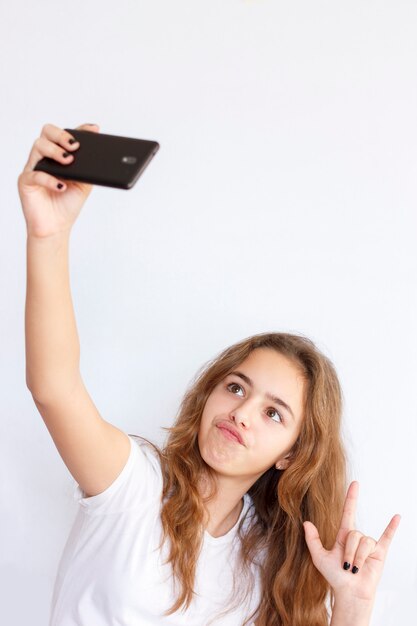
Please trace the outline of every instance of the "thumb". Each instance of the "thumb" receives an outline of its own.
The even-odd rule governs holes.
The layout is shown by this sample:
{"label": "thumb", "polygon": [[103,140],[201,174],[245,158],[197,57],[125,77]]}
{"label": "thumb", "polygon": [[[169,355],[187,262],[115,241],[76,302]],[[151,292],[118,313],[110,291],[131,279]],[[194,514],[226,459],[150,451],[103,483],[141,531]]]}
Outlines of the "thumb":
{"label": "thumb", "polygon": [[100,129],[98,124],[92,124],[86,123],[76,127],[76,130],[85,130],[98,133]]}
{"label": "thumb", "polygon": [[314,524],[309,521],[303,522],[303,524],[307,546],[309,550],[313,560],[313,562],[318,561],[320,557],[325,550],[320,539],[318,531]]}

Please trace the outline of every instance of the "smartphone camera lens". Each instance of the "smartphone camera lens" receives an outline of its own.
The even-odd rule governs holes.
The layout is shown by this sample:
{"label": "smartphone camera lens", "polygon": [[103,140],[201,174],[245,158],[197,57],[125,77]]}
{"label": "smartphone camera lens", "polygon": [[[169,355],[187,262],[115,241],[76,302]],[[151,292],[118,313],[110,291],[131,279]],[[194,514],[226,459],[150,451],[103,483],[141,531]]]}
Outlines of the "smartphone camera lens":
{"label": "smartphone camera lens", "polygon": [[121,158],[123,163],[131,164],[135,164],[137,160],[137,158],[133,156],[125,156]]}

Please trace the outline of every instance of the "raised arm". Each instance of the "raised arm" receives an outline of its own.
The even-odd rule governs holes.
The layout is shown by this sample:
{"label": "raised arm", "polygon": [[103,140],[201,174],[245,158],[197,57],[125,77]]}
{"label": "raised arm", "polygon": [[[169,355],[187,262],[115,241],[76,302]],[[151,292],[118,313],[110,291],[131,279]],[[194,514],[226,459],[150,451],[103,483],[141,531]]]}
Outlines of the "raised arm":
{"label": "raised arm", "polygon": [[[77,151],[79,146],[67,131],[49,124],[42,129],[42,135],[35,141],[27,163],[18,180],[18,188],[27,227],[27,285],[25,311],[26,383],[60,454],[72,475],[87,495],[95,495],[108,487],[123,469],[131,449],[127,435],[102,418],[86,390],[80,375],[80,347],[71,295],[69,271],[69,243],[71,230],[91,189],[91,185],[55,179],[52,175],[32,170],[40,158],[47,156],[63,163],[71,163],[74,157],[63,154]],[[98,128],[82,126],[78,128],[97,132]]]}

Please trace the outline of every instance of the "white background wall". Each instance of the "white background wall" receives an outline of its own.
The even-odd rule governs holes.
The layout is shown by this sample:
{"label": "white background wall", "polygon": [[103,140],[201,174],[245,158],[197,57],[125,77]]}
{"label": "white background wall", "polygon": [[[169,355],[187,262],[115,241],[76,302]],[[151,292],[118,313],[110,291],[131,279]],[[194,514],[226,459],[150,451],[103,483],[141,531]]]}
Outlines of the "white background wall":
{"label": "white background wall", "polygon": [[128,433],[142,434],[162,445],[184,391],[199,367],[229,345],[254,333],[270,331],[301,332],[312,338],[335,363],[345,394],[344,431],[350,462],[350,477],[360,482],[357,528],[378,540],[394,513],[403,517],[390,549],[373,612],[372,626],[415,623],[417,570],[415,470],[417,403],[416,201],[417,197],[417,4],[410,0],[279,1],[267,0],[130,0],[59,3],[49,0],[35,3],[2,1],[0,18],[2,115],[0,243],[1,387],[1,620],[8,625],[46,625],[57,564],[77,509],[72,497],[74,485],[25,386],[24,319],[26,268],[26,230],[17,192],[17,178],[44,123],[71,128],[85,122],[99,122],[102,132],[157,140],[162,148],[132,191],[95,187],[74,228],[71,240],[71,283],[81,345],[82,376],[102,416]]}

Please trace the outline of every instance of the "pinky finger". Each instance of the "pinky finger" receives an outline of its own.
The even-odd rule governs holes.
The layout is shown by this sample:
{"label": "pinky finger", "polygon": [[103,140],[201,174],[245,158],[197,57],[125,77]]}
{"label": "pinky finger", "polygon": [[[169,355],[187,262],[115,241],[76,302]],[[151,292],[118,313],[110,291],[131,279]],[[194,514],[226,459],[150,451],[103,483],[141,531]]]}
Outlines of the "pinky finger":
{"label": "pinky finger", "polygon": [[388,549],[401,520],[401,515],[397,514],[393,516],[393,517],[378,541],[375,549],[372,556],[381,560],[385,559]]}
{"label": "pinky finger", "polygon": [[66,186],[65,182],[45,172],[39,171],[33,171],[29,172],[26,172],[21,175],[21,183],[23,190],[29,193],[39,186],[56,191],[65,191],[67,186]]}

